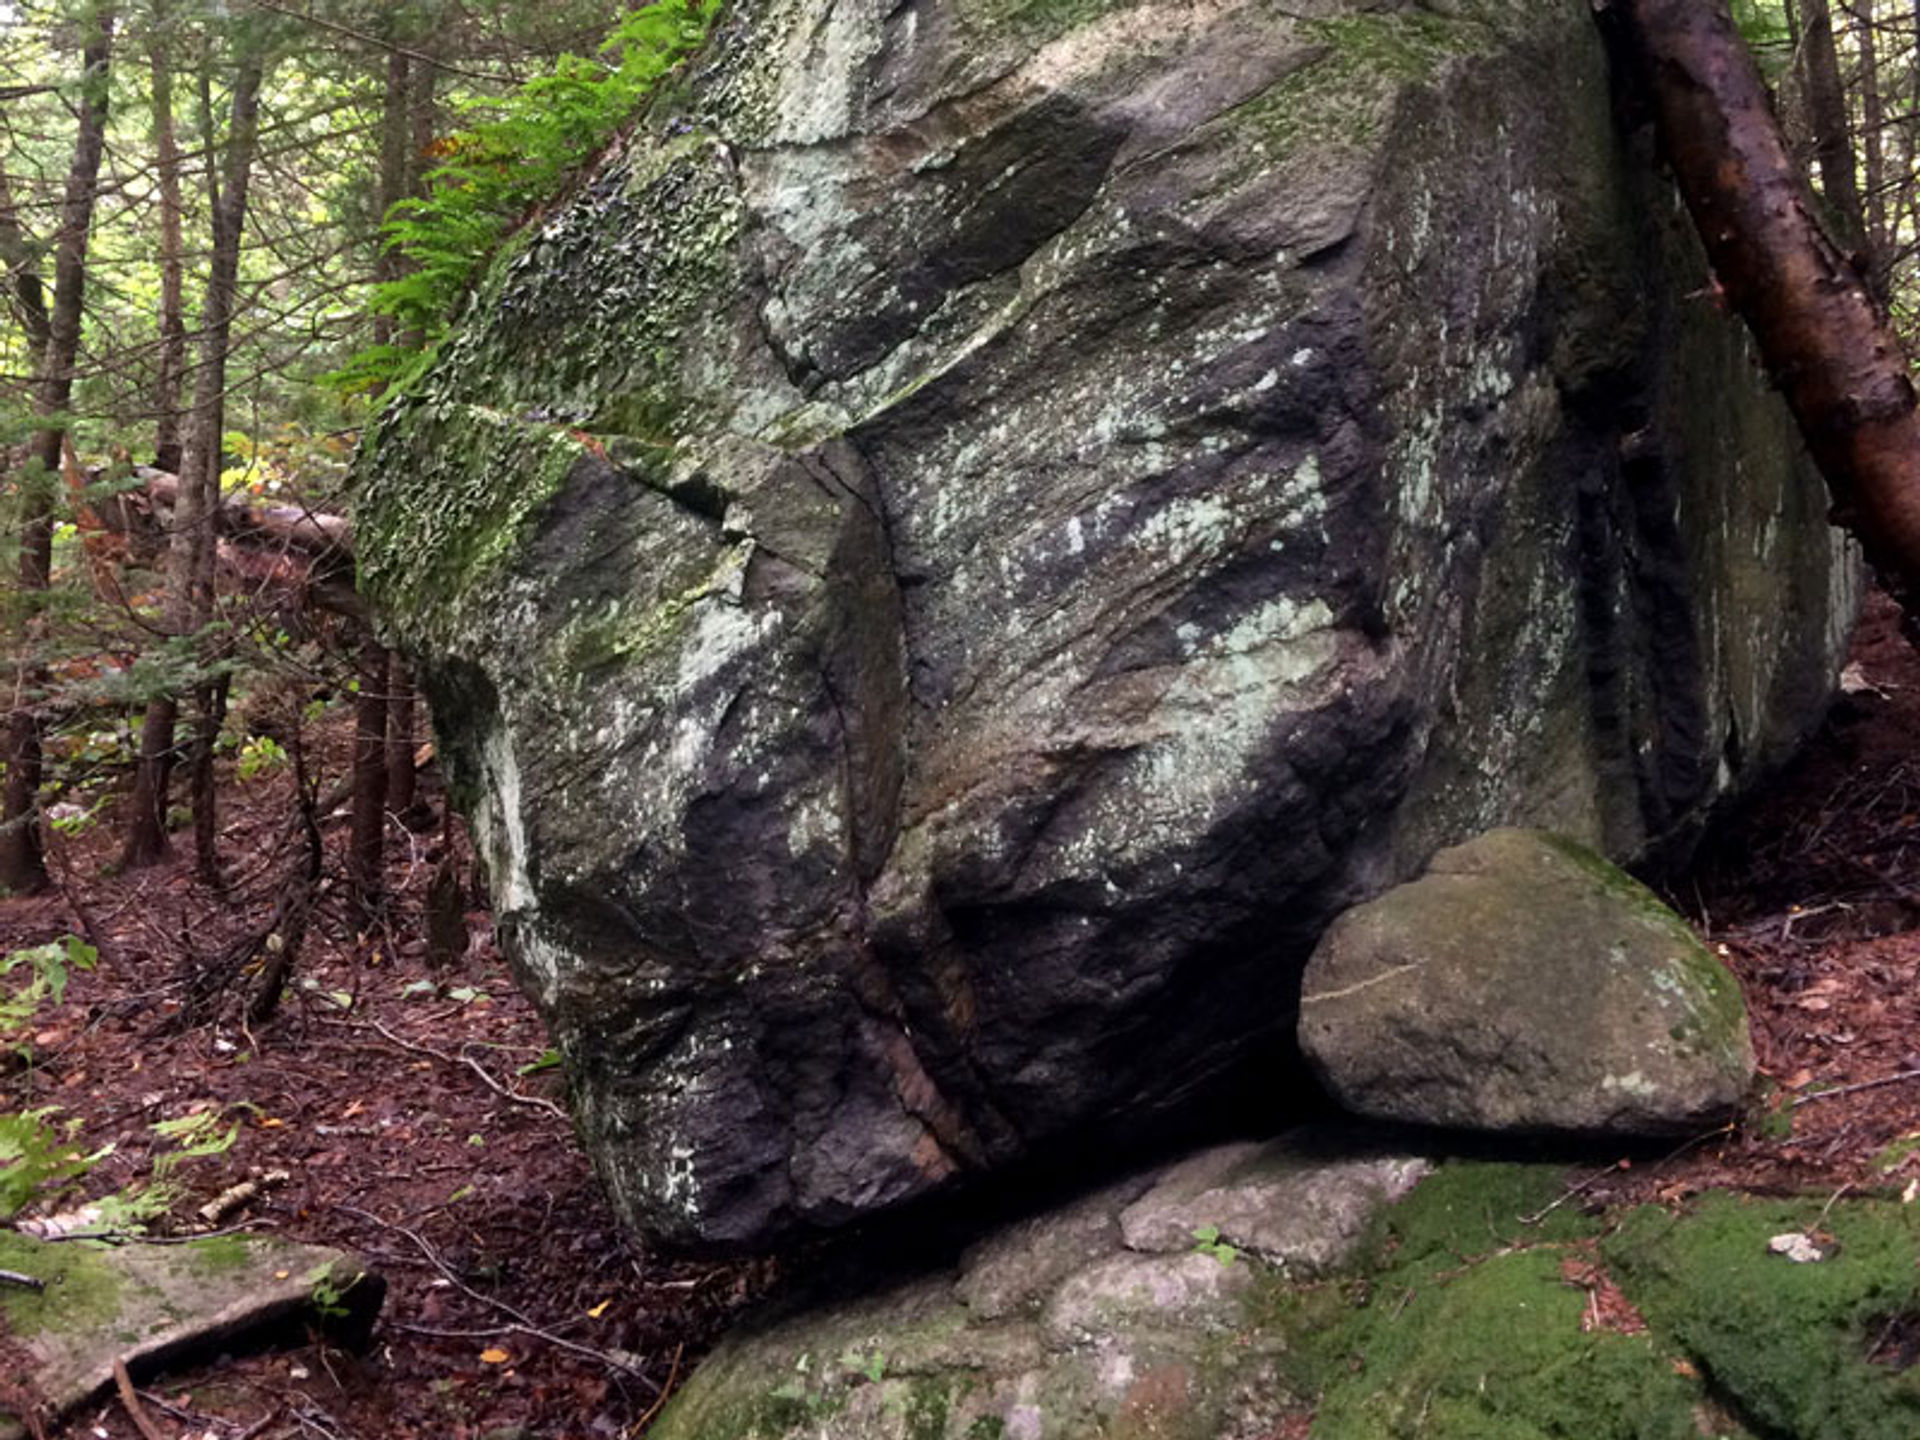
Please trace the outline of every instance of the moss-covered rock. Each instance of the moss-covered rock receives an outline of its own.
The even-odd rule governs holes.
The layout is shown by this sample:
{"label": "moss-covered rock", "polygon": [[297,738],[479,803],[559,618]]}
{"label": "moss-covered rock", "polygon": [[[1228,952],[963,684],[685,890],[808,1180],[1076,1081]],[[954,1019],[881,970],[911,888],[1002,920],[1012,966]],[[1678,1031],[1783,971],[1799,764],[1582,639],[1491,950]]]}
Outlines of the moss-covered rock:
{"label": "moss-covered rock", "polygon": [[1398,1122],[1505,1133],[1690,1134],[1731,1117],[1754,1080],[1754,1059],[1737,981],[1682,920],[1641,885],[1583,846],[1546,833],[1505,828],[1439,853],[1424,875],[1342,915],[1322,938],[1307,968],[1299,1028],[1302,1047],[1335,1096],[1349,1111]]}
{"label": "moss-covered rock", "polygon": [[737,0],[683,78],[604,167],[503,256],[459,329],[374,427],[363,453],[359,548],[368,587],[426,682],[456,785],[470,799],[506,946],[566,1056],[580,1131],[625,1219],[678,1245],[756,1245],[844,1222],[1017,1160],[1146,1133],[1237,1089],[1288,1040],[1304,959],[1331,916],[1464,836],[1504,823],[1551,825],[1620,857],[1678,838],[1810,725],[1833,674],[1855,579],[1735,325],[1685,297],[1703,283],[1694,243],[1658,176],[1614,131],[1605,59],[1584,0],[918,0]]}
{"label": "moss-covered rock", "polygon": [[[65,1416],[112,1385],[117,1362],[142,1382],[172,1364],[320,1331],[355,1345],[364,1343],[383,1298],[385,1281],[342,1252],[265,1237],[217,1237],[161,1247],[81,1241],[48,1242],[0,1230],[0,1268],[39,1281],[39,1289],[0,1283],[0,1333],[27,1357],[28,1374],[6,1376],[46,1407],[41,1420]],[[0,1440],[19,1440],[26,1427],[0,1405]]]}
{"label": "moss-covered rock", "polygon": [[[1193,1187],[1172,1174],[1137,1179],[987,1237],[955,1270],[926,1275],[855,1302],[796,1312],[728,1338],[662,1414],[659,1440],[1143,1440],[1263,1440],[1278,1433],[1336,1440],[1871,1440],[1915,1434],[1916,1225],[1911,1206],[1819,1196],[1765,1201],[1711,1192],[1674,1209],[1648,1206],[1611,1214],[1581,1211],[1561,1165],[1444,1161],[1403,1199],[1375,1208],[1365,1241],[1305,1278],[1241,1251],[1220,1258],[1210,1240],[1150,1255],[1126,1246],[1118,1217],[1144,1192]],[[1180,1304],[1116,1303],[1100,1328],[1054,1326],[1050,1319],[1095,1291],[1129,1299],[1116,1278],[1133,1264],[1145,1302],[1157,1284]],[[1821,1263],[1797,1265],[1768,1250],[1771,1234],[1812,1229],[1839,1243]],[[1015,1255],[1027,1257],[1033,1284],[1010,1306],[1005,1272],[985,1287],[972,1278]],[[1196,1157],[1183,1168],[1245,1169],[1246,1155],[1220,1151]],[[1033,1264],[1055,1239],[1064,1265]]]}

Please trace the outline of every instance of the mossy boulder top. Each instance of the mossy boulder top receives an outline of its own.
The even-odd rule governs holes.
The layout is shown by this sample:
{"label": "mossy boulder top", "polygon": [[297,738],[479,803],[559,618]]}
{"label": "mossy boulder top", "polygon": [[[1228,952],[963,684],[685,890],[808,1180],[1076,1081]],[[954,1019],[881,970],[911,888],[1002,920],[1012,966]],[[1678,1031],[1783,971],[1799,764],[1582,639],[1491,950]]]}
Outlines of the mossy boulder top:
{"label": "mossy boulder top", "polygon": [[1704,271],[1671,192],[1615,128],[1603,47],[1585,0],[1464,0],[1443,7],[1333,0],[737,0],[679,85],[608,162],[501,257],[458,332],[382,416],[364,446],[357,551],[366,583],[431,694],[448,767],[471,806],[505,946],[567,1060],[579,1132],[627,1221],[678,1245],[767,1245],[1027,1160],[1139,1137],[1238,1093],[1293,1103],[1257,1072],[1289,1059],[1301,968],[1327,921],[1452,842],[1500,824],[1548,825],[1620,856],[1684,836],[1716,802],[1787,753],[1825,703],[1856,596],[1856,566],[1830,533],[1792,430],[1731,322],[1694,298]]}
{"label": "mossy boulder top", "polygon": [[1424,876],[1346,913],[1326,932],[1307,967],[1299,1028],[1302,1047],[1333,1093],[1351,1111],[1381,1119],[1482,1131],[1640,1135],[1696,1132],[1731,1117],[1754,1081],[1754,1059],[1738,983],[1684,923],[1643,886],[1582,846],[1542,833],[1508,828],[1437,854]]}

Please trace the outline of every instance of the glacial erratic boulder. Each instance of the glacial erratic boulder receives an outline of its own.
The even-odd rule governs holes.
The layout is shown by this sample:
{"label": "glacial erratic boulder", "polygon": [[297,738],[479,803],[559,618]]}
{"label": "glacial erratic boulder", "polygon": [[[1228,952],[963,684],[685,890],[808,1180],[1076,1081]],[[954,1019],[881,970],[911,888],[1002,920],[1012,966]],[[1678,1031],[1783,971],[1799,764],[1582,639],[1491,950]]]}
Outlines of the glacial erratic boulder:
{"label": "glacial erratic boulder", "polygon": [[1011,1164],[1164,1126],[1290,1050],[1301,968],[1327,921],[1452,842],[1499,824],[1547,825],[1622,856],[1685,837],[1717,801],[1784,756],[1822,710],[1855,600],[1856,570],[1737,327],[1700,300],[1702,262],[1671,192],[1615,126],[1604,51],[1585,0],[1088,0],[737,0],[688,74],[617,153],[498,262],[460,330],[372,428],[363,452],[358,554],[364,580],[430,692],[448,768],[470,803],[504,944],[566,1058],[579,1130],[622,1216],[651,1237],[686,1246],[755,1245],[853,1219]]}
{"label": "glacial erratic boulder", "polygon": [[1647,889],[1582,846],[1544,833],[1507,828],[1438,853],[1423,876],[1345,913],[1326,931],[1307,967],[1298,1023],[1302,1049],[1345,1109],[1377,1119],[1499,1133],[1568,1133],[1634,1136],[1692,1133],[1725,1121],[1745,1099],[1754,1079],[1754,1058],[1738,983],[1686,925]]}

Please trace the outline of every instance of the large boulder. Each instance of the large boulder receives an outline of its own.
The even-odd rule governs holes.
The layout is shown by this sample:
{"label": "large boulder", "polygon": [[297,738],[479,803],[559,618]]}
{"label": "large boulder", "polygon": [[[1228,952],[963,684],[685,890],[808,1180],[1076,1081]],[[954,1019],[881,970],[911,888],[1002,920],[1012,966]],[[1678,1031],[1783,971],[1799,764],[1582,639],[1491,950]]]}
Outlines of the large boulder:
{"label": "large boulder", "polygon": [[1746,1014],[1736,979],[1685,924],[1644,887],[1580,845],[1543,833],[1506,828],[1438,853],[1424,876],[1343,913],[1322,937],[1305,972],[1299,1029],[1302,1048],[1335,1097],[1350,1111],[1392,1121],[1513,1134],[1552,1132],[1635,1136],[1696,1133],[1728,1120],[1746,1097],[1756,1073]]}
{"label": "large boulder", "polygon": [[1821,710],[1855,600],[1855,572],[1738,328],[1702,299],[1703,265],[1672,195],[1615,131],[1604,51],[1586,0],[1074,0],[738,0],[685,82],[604,166],[497,264],[462,329],[373,428],[364,450],[358,555],[366,583],[425,679],[450,769],[470,802],[505,945],[567,1059],[579,1129],[624,1217],[677,1244],[750,1244],[845,1221],[1020,1159],[1147,1129],[1289,1050],[1301,967],[1326,921],[1453,841],[1503,822],[1549,826],[1623,857],[1686,834],[1719,799],[1787,752]]}

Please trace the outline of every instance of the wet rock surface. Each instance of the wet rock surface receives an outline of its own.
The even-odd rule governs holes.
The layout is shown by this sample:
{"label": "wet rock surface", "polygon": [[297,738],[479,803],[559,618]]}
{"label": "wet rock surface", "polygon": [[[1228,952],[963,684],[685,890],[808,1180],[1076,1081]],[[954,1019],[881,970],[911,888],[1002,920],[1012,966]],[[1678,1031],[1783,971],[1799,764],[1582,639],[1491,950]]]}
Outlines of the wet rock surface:
{"label": "wet rock surface", "polygon": [[1256,1088],[1276,1114],[1293,1102],[1260,1072],[1289,1053],[1302,966],[1332,916],[1414,871],[1436,847],[1504,822],[1551,826],[1621,856],[1684,837],[1714,803],[1786,753],[1824,704],[1854,600],[1855,572],[1734,325],[1693,299],[1703,274],[1685,221],[1648,162],[1615,132],[1603,53],[1585,3],[1487,0],[1433,9],[1339,3],[847,3],[741,0],[675,100],[495,268],[464,328],[373,430],[365,451],[358,551],[364,577],[431,692],[447,764],[471,802],[503,939],[567,1061],[579,1131],[627,1223],[683,1247],[763,1246],[1071,1145],[1100,1146]]}
{"label": "wet rock surface", "polygon": [[1323,937],[1307,967],[1299,1027],[1301,1046],[1335,1097],[1351,1112],[1386,1120],[1498,1133],[1693,1134],[1730,1119],[1754,1083],[1754,1058],[1738,982],[1686,925],[1645,888],[1588,850],[1549,834],[1508,828],[1438,853],[1424,875],[1342,915]]}

